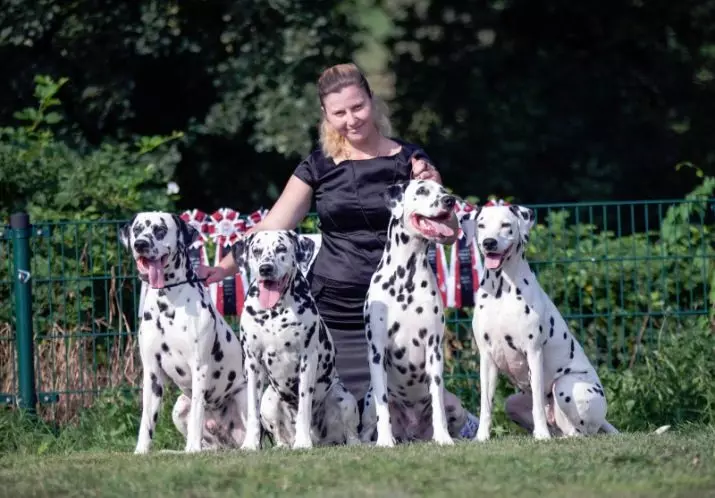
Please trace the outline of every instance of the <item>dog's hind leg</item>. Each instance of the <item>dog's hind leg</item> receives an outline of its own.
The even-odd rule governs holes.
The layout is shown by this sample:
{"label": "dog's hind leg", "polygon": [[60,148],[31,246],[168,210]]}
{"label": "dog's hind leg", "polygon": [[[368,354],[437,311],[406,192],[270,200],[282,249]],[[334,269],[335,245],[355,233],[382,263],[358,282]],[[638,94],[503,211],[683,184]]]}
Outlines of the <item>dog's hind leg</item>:
{"label": "dog's hind leg", "polygon": [[186,438],[188,425],[188,415],[190,411],[190,398],[182,393],[178,397],[172,410],[172,420],[177,430]]}
{"label": "dog's hind leg", "polygon": [[344,387],[342,383],[338,383],[332,390],[329,396],[335,398],[340,412],[340,425],[342,426],[345,436],[345,443],[348,445],[353,445],[361,443],[358,437],[358,428],[360,424],[360,420],[357,402],[352,394]]}
{"label": "dog's hind leg", "polygon": [[294,433],[284,406],[281,404],[280,397],[273,387],[269,384],[266,388],[261,399],[260,408],[260,415],[262,424],[264,428],[270,435],[273,441],[274,447],[279,448],[289,446],[293,443]]}
{"label": "dog's hind leg", "polygon": [[553,389],[555,405],[555,422],[565,436],[580,436],[596,434],[606,423],[607,405],[603,391],[599,383],[586,373],[572,373],[563,376],[556,380]]}
{"label": "dog's hind leg", "polygon": [[365,443],[369,443],[376,440],[376,433],[377,417],[374,400],[372,387],[370,387],[363,398],[363,407],[361,421],[362,429],[361,427],[360,438],[361,442]]}

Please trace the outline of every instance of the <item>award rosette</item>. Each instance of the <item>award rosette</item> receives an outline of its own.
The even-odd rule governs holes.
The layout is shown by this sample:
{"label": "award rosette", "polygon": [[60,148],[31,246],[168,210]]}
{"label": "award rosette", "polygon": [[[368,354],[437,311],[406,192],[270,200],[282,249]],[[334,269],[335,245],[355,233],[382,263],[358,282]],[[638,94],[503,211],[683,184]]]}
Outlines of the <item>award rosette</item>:
{"label": "award rosette", "polygon": [[268,209],[261,208],[255,211],[248,215],[248,228],[254,227],[264,219],[268,213]]}
{"label": "award rosette", "polygon": [[[247,224],[245,220],[241,219],[238,212],[229,208],[220,208],[209,217],[208,232],[216,245],[215,260],[215,266],[231,251],[232,246],[247,229]],[[248,289],[247,273],[245,268],[239,268],[238,272],[213,285],[211,291],[212,298],[219,312],[225,316],[239,316],[242,311],[245,295]]]}

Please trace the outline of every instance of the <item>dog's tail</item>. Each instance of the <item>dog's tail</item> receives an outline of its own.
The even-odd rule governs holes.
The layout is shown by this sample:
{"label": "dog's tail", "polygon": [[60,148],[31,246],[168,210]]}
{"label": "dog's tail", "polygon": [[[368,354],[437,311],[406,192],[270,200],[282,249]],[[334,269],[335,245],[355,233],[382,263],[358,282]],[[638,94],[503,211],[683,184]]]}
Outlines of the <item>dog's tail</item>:
{"label": "dog's tail", "polygon": [[605,433],[608,434],[619,434],[619,432],[613,425],[606,421],[605,420],[603,424],[602,424],[600,429]]}
{"label": "dog's tail", "polygon": [[[620,433],[613,425],[606,421],[601,427],[602,431],[607,434],[618,434]],[[671,425],[663,425],[658,428],[651,433],[655,435],[660,435],[666,432],[670,429]]]}

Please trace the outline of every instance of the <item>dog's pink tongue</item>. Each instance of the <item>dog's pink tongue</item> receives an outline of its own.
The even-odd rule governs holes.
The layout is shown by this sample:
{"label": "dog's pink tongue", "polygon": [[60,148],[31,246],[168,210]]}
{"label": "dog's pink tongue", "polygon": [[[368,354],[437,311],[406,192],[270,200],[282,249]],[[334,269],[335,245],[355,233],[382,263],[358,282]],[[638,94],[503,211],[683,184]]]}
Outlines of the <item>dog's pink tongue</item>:
{"label": "dog's pink tongue", "polygon": [[258,283],[259,289],[259,302],[263,308],[271,308],[275,306],[280,297],[280,283],[269,281],[261,281]]}
{"label": "dog's pink tongue", "polygon": [[148,276],[151,287],[156,288],[163,288],[165,284],[164,277],[163,266],[160,260],[155,261],[147,262],[148,270]]}
{"label": "dog's pink tongue", "polygon": [[492,255],[488,254],[486,255],[485,256],[485,266],[489,269],[495,269],[499,267],[501,260],[501,255]]}
{"label": "dog's pink tongue", "polygon": [[440,235],[446,237],[451,237],[454,233],[454,229],[446,223],[438,221],[428,219],[424,218],[422,222],[424,227],[428,228],[430,235]]}

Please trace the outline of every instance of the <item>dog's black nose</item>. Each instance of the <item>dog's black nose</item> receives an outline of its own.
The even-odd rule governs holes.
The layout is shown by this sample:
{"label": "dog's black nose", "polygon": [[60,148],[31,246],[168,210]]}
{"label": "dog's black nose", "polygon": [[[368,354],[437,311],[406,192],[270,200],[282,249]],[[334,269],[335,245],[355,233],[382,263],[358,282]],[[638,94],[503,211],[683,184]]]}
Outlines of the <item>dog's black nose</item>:
{"label": "dog's black nose", "polygon": [[444,207],[448,209],[452,209],[454,206],[456,202],[456,198],[453,196],[449,195],[442,198],[442,203]]}
{"label": "dog's black nose", "polygon": [[492,251],[496,250],[498,246],[498,242],[496,239],[492,238],[487,238],[483,240],[482,244],[483,246],[486,251]]}
{"label": "dog's black nose", "polygon": [[142,252],[149,249],[150,248],[150,244],[148,241],[141,239],[135,241],[133,245],[135,250],[138,252]]}
{"label": "dog's black nose", "polygon": [[273,265],[269,264],[261,264],[259,267],[259,272],[260,276],[265,277],[269,276],[272,274],[273,270]]}

